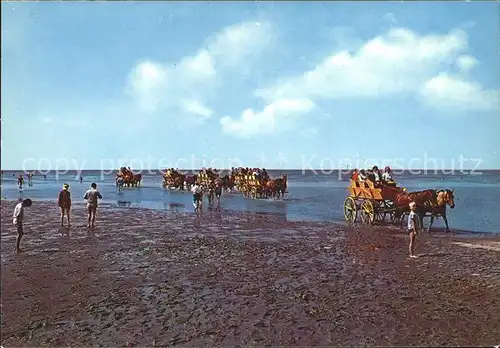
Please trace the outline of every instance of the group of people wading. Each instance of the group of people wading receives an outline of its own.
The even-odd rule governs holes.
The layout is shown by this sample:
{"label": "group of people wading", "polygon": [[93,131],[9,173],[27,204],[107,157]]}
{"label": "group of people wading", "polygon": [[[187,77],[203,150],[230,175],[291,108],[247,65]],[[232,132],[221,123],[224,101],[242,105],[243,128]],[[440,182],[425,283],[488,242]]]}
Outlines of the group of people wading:
{"label": "group of people wading", "polygon": [[204,195],[208,197],[209,205],[216,201],[218,209],[220,206],[220,199],[223,192],[230,192],[236,190],[243,193],[246,197],[261,198],[278,198],[286,193],[286,177],[284,174],[281,178],[271,179],[266,169],[254,168],[233,167],[229,174],[221,175],[220,171],[214,168],[203,168],[196,174],[186,175],[173,168],[166,169],[163,176],[163,188],[183,190],[190,190],[193,194],[193,203],[195,210],[199,210],[202,204]]}
{"label": "group of people wading", "polygon": [[[22,174],[20,174],[17,180],[17,183],[19,190],[23,190],[24,180],[24,178]],[[33,173],[29,173],[27,174],[28,180],[28,186],[33,186]]]}
{"label": "group of people wading", "polygon": [[[16,252],[19,253],[23,251],[21,248],[21,241],[24,234],[23,228],[25,208],[28,208],[32,206],[33,202],[30,198],[23,199],[19,198],[18,202],[15,207],[12,217],[13,224],[17,231],[16,248]],[[86,191],[83,199],[87,201],[88,224],[87,225],[88,228],[94,228],[98,204],[98,200],[103,198],[97,187],[97,183],[92,183],[89,190]],[[67,217],[67,227],[70,228],[71,224],[70,214],[72,203],[71,193],[69,189],[70,185],[64,182],[62,190],[59,193],[57,200],[57,204],[60,209],[60,223],[61,227],[64,227],[64,218]]]}

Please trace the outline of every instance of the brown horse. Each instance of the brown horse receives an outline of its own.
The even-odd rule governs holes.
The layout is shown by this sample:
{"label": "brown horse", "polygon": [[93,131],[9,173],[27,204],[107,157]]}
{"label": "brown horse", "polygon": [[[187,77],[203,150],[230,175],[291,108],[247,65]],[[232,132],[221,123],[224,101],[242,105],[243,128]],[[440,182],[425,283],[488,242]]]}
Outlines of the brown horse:
{"label": "brown horse", "polygon": [[425,215],[425,210],[436,202],[437,196],[436,190],[428,189],[428,190],[412,192],[409,193],[405,192],[397,193],[394,199],[394,204],[396,208],[396,220],[400,220],[404,214],[409,214],[410,210],[408,205],[412,202],[415,202],[417,206],[417,212],[419,216],[420,222],[420,228],[423,228],[423,218]]}
{"label": "brown horse", "polygon": [[277,189],[276,179],[271,179],[267,181],[265,185],[265,195],[270,198],[273,197],[273,199],[276,195]]}
{"label": "brown horse", "polygon": [[287,193],[287,175],[284,175],[283,173],[279,187],[279,192],[281,195],[281,197],[284,197],[285,193]]}
{"label": "brown horse", "polygon": [[267,181],[266,186],[266,192],[268,197],[271,197],[277,199],[281,197],[283,197],[286,192],[287,188],[287,176],[283,174],[281,178],[274,179]]}
{"label": "brown horse", "polygon": [[436,201],[432,205],[424,207],[421,211],[423,215],[431,213],[429,226],[427,230],[430,234],[431,228],[435,218],[442,217],[445,223],[446,228],[446,232],[450,231],[448,222],[446,214],[446,207],[448,204],[452,210],[455,206],[454,199],[454,191],[447,189],[437,191],[437,196]]}
{"label": "brown horse", "polygon": [[184,184],[188,189],[196,183],[198,179],[198,175],[196,174],[192,175],[186,176],[185,175]]}
{"label": "brown horse", "polygon": [[414,201],[417,205],[417,213],[419,217],[420,225],[420,229],[423,229],[423,218],[430,212],[430,222],[427,231],[430,232],[435,218],[438,217],[443,217],[446,227],[446,232],[450,231],[446,213],[446,206],[449,205],[452,209],[455,207],[453,190],[445,189],[443,190],[428,190],[415,192],[398,194],[394,202],[396,207],[396,217],[400,217],[403,213],[409,213],[409,203]]}
{"label": "brown horse", "polygon": [[140,173],[138,174],[134,174],[133,177],[133,182],[132,180],[133,186],[138,187],[139,187],[142,179],[142,174]]}
{"label": "brown horse", "polygon": [[223,189],[227,191],[232,191],[234,188],[235,184],[234,179],[235,179],[233,175],[229,176],[231,175],[226,174],[221,178],[222,184]]}
{"label": "brown horse", "polygon": [[184,174],[180,174],[180,173],[176,175],[173,181],[174,183],[174,188],[176,188],[180,190],[180,191],[184,191],[184,184],[186,176]]}

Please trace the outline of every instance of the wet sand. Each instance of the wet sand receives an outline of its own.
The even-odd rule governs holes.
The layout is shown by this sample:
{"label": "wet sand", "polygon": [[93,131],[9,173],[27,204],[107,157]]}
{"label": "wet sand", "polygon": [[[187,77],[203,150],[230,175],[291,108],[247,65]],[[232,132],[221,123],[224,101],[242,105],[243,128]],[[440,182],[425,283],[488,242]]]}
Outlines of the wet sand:
{"label": "wet sand", "polygon": [[492,345],[500,343],[500,246],[498,237],[478,238],[420,234],[417,247],[418,259],[407,259],[407,236],[394,228],[351,227],[330,223],[288,222],[278,216],[260,214],[224,213],[185,214],[139,209],[100,207],[95,231],[87,231],[84,205],[73,206],[73,225],[70,230],[58,227],[58,211],[54,203],[36,203],[26,210],[24,254],[14,254],[15,232],[10,219],[15,202],[1,201],[2,297],[2,346],[105,346],[224,345],[228,346],[301,345]]}

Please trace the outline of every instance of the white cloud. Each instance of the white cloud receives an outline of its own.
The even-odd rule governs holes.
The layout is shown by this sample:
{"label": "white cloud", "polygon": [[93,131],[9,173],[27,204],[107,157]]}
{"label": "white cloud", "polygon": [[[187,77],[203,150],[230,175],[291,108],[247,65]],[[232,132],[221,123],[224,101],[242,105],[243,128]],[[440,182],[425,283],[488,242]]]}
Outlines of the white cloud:
{"label": "white cloud", "polygon": [[268,88],[257,91],[257,95],[272,100],[279,98],[295,98],[300,97],[330,99],[352,97],[370,97],[375,98],[390,94],[417,90],[423,81],[437,72],[441,64],[452,61],[456,55],[467,48],[467,35],[462,31],[453,31],[445,35],[435,35],[421,36],[407,29],[398,28],[390,30],[386,35],[375,37],[367,42],[353,54],[346,51],[333,53],[317,65],[315,69],[306,72],[301,75],[287,78]]}
{"label": "white cloud", "polygon": [[214,78],[216,74],[214,58],[210,54],[207,50],[201,50],[198,54],[193,57],[186,57],[180,62],[179,71],[191,79],[196,80],[204,80]]}
{"label": "white cloud", "polygon": [[500,109],[500,91],[489,90],[485,89],[478,83],[470,82],[443,73],[426,81],[419,92],[424,101],[431,106],[436,107],[460,108],[463,110],[473,110],[490,111]]}
{"label": "white cloud", "polygon": [[[314,68],[299,75],[283,78],[272,85],[256,91],[256,95],[270,102],[280,98],[308,98],[313,100],[322,99],[328,100],[344,98],[377,98],[402,93],[413,93],[423,97],[427,93],[420,93],[421,87],[455,61],[463,72],[472,69],[477,63],[474,57],[464,54],[468,48],[468,37],[463,30],[453,30],[445,34],[420,35],[408,29],[396,28],[368,41],[353,53],[346,51],[336,52],[327,57]],[[476,101],[469,106],[485,110],[486,101],[492,102],[492,96],[498,92],[485,90],[478,84],[474,84],[473,90],[482,91],[475,94],[487,98],[477,96]],[[445,103],[456,96],[456,89],[440,90],[438,95]],[[438,106],[438,97],[434,94],[431,105]],[[471,83],[463,81],[461,87]],[[452,88],[452,84],[446,84],[446,88]],[[445,95],[449,92],[450,96]]]}
{"label": "white cloud", "polygon": [[256,135],[269,134],[282,130],[287,123],[287,119],[295,117],[301,114],[307,113],[312,110],[315,106],[313,102],[307,99],[279,99],[268,105],[260,112],[255,112],[251,109],[244,110],[240,119],[236,120],[230,117],[223,117],[220,122],[224,131],[229,134],[236,137],[248,138]]}
{"label": "white cloud", "polygon": [[200,102],[196,100],[183,100],[182,103],[183,108],[190,113],[193,114],[200,116],[203,118],[208,118],[212,116],[213,112],[211,109],[204,105]]}
{"label": "white cloud", "polygon": [[208,40],[208,50],[217,60],[218,64],[224,65],[235,66],[241,63],[250,57],[258,55],[266,48],[270,46],[275,38],[273,31],[273,25],[269,22],[247,21],[226,28],[216,35]]}
{"label": "white cloud", "polygon": [[[462,109],[473,110],[492,110],[498,106],[498,91],[484,89],[480,84],[445,75],[441,72],[454,63],[463,72],[468,72],[478,63],[475,58],[467,54],[468,44],[467,34],[462,30],[452,30],[444,34],[435,34],[421,35],[405,28],[393,28],[383,35],[377,36],[357,46],[353,52],[346,51],[354,46],[343,47],[344,51],[337,51],[326,57],[313,69],[294,76],[283,77],[268,87],[257,90],[254,94],[265,101],[267,105],[262,112],[255,112],[251,109],[246,109],[239,120],[224,116],[221,122],[224,131],[234,136],[248,137],[259,134],[268,134],[278,130],[285,124],[291,127],[291,122],[283,116],[289,114],[303,114],[310,111],[315,101],[351,98],[375,99],[380,97],[412,93],[427,105],[434,107],[446,107],[463,105]],[[290,101],[307,100],[309,107],[297,108],[285,106]],[[394,15],[389,13],[384,16],[385,20],[395,21]],[[346,33],[345,27],[340,33]],[[341,39],[347,35],[340,35]]]}
{"label": "white cloud", "polygon": [[[213,112],[204,105],[209,98],[209,94],[215,90],[214,85],[219,79],[219,74],[224,73],[226,69],[235,67],[239,69],[258,55],[273,41],[272,24],[264,22],[244,22],[226,28],[211,37],[207,38],[205,44],[192,56],[186,56],[176,63],[159,63],[146,60],[139,63],[129,75],[127,90],[137,103],[139,107],[146,111],[154,112],[166,107],[194,114],[198,116],[209,117]],[[185,100],[191,100],[186,105]]]}
{"label": "white cloud", "polygon": [[159,63],[148,61],[144,61],[139,64],[132,72],[129,77],[130,85],[133,91],[133,96],[141,108],[148,111],[153,111],[158,108],[162,100],[167,84],[167,69]]}
{"label": "white cloud", "polygon": [[479,62],[476,58],[469,55],[462,55],[458,57],[456,62],[457,66],[458,67],[460,72],[466,73],[473,69],[474,67],[478,65]]}

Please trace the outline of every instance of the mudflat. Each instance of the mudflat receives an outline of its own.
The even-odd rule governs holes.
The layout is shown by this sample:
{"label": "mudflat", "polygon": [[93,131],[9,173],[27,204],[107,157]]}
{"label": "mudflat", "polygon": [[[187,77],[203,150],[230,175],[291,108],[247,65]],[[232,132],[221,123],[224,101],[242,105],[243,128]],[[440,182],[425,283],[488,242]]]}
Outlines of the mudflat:
{"label": "mudflat", "polygon": [[55,204],[35,202],[25,213],[25,235],[22,246],[26,251],[18,255],[14,252],[16,236],[11,217],[15,202],[1,201],[2,297],[2,346],[85,346],[242,345],[489,345],[500,344],[500,241],[498,237],[466,238],[452,235],[420,233],[417,246],[418,259],[407,259],[407,235],[393,228],[349,226],[330,223],[291,222],[274,215],[224,212],[195,215],[139,209],[100,207],[95,230],[86,229],[85,205],[74,205],[72,210],[73,226],[69,229],[59,227],[59,213]]}

